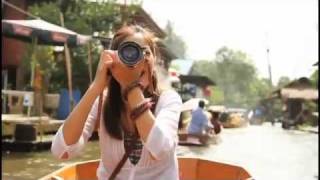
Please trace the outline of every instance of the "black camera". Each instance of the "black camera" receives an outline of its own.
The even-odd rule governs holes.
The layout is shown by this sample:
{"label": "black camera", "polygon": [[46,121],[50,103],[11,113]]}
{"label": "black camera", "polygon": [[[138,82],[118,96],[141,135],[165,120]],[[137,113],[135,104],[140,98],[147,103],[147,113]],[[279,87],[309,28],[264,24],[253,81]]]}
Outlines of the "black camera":
{"label": "black camera", "polygon": [[143,60],[144,53],[143,52],[143,48],[138,44],[134,42],[129,41],[121,44],[118,49],[118,55],[121,61],[126,65],[130,67],[133,67]]}

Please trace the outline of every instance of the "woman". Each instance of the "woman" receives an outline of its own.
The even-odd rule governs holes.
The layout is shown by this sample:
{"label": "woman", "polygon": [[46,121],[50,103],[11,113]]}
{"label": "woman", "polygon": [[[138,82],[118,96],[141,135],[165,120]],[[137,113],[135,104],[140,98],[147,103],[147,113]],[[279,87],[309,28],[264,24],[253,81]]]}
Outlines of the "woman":
{"label": "woman", "polygon": [[[111,51],[104,51],[101,56],[94,81],[84,95],[80,101],[67,118],[58,131],[53,141],[51,149],[53,154],[58,158],[63,159],[68,159],[77,155],[88,140],[95,128],[96,124],[100,127],[98,131],[101,154],[101,160],[97,172],[98,179],[137,179],[141,180],[146,179],[179,179],[178,174],[178,164],[175,152],[177,144],[177,133],[180,111],[182,103],[179,95],[174,90],[160,90],[157,84],[157,79],[155,71],[157,48],[152,34],[138,25],[124,26],[115,34],[111,44]],[[124,42],[134,42],[141,46],[144,52],[143,60],[134,69],[122,64],[115,52]],[[103,103],[99,102],[99,95],[103,93]],[[151,98],[152,102],[148,101],[147,98]],[[103,105],[100,111],[101,104]]]}

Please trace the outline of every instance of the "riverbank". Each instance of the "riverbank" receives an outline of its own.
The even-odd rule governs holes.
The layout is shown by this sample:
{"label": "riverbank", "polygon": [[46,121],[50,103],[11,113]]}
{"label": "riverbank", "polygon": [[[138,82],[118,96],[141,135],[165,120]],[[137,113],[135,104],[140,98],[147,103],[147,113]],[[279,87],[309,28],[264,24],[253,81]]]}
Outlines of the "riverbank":
{"label": "riverbank", "polygon": [[298,130],[307,132],[312,133],[318,134],[319,128],[318,126],[314,127],[310,126],[300,126],[299,125]]}

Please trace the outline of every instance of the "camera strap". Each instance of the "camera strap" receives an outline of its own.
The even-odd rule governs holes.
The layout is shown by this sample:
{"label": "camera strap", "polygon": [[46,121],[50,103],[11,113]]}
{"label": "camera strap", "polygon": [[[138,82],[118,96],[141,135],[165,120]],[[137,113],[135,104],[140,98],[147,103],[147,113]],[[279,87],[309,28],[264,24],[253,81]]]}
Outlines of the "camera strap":
{"label": "camera strap", "polygon": [[102,106],[103,98],[103,94],[102,92],[99,96],[98,109],[97,117],[95,118],[97,118],[95,126],[95,130],[98,131],[100,127],[100,119]]}
{"label": "camera strap", "polygon": [[[131,146],[130,145],[128,151],[126,151],[122,158],[119,162],[115,168],[112,172],[109,178],[109,180],[113,180],[120,171],[123,166],[128,158],[130,153],[133,151],[133,144],[134,146],[133,142]],[[100,122],[101,112],[103,100],[103,94],[102,92],[99,96],[98,110],[96,123],[95,126],[95,130],[99,131],[98,130],[100,126]],[[136,141],[136,139],[133,140]]]}
{"label": "camera strap", "polygon": [[[134,143],[132,143],[130,147],[129,145],[128,151],[126,151],[121,159],[115,168],[112,172],[109,178],[109,180],[114,180],[117,174],[118,174],[128,158],[129,158],[129,155],[133,150]],[[102,92],[99,96],[97,119],[96,121],[95,130],[97,130],[98,131],[100,127],[100,120],[102,107],[103,101],[103,94]],[[152,77],[153,69],[152,71],[150,62],[146,62],[148,66],[148,70],[150,71],[148,74],[148,79],[150,83],[150,87],[153,95],[155,94],[155,89]],[[153,105],[152,111],[156,110],[155,109],[155,105],[157,104],[158,98],[155,98],[154,100],[155,102],[154,107]],[[135,136],[134,142],[136,142],[137,139],[136,138],[138,136]],[[154,95],[153,97],[154,99]]]}

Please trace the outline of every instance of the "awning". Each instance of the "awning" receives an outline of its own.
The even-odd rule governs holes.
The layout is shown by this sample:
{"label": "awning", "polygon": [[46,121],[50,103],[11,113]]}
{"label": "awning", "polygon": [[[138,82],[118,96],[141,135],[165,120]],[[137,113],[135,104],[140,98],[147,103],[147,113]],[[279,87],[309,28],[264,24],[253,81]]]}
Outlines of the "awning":
{"label": "awning", "polygon": [[54,24],[52,24],[40,19],[35,20],[2,20],[2,34],[6,37],[18,39],[27,42],[32,42],[34,38],[37,38],[37,44],[63,46],[66,42],[69,47],[86,44],[92,37],[83,35],[82,35],[67,29]]}
{"label": "awning", "polygon": [[215,85],[217,84],[208,78],[209,77],[203,76],[187,75],[180,75],[179,77],[180,79],[182,84],[189,83],[191,83],[201,87],[209,85]]}
{"label": "awning", "polygon": [[318,98],[318,91],[314,89],[298,89],[288,88],[284,88],[280,90],[282,99],[283,98],[290,99],[298,99],[313,100],[317,100]]}

